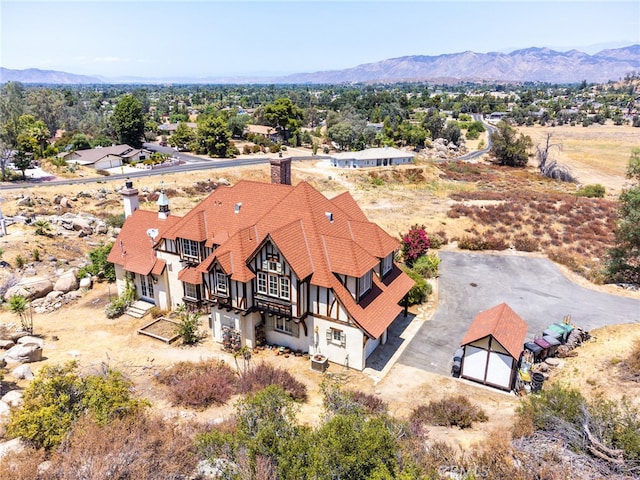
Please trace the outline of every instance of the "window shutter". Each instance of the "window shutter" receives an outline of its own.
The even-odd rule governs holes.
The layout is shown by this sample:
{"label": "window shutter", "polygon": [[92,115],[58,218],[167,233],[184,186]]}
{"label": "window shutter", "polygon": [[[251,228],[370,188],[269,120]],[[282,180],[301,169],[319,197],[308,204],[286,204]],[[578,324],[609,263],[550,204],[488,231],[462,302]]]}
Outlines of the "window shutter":
{"label": "window shutter", "polygon": [[262,270],[267,271],[268,269],[269,264],[268,260],[264,260],[262,263]]}
{"label": "window shutter", "polygon": [[332,331],[331,329],[327,329],[326,332],[326,337],[327,343],[331,343],[332,341]]}
{"label": "window shutter", "polygon": [[291,331],[291,335],[297,337],[299,337],[299,333],[300,327],[299,323],[296,322],[292,320],[290,320]]}
{"label": "window shutter", "polygon": [[341,346],[346,346],[346,334],[345,332],[341,332],[340,340],[341,342]]}
{"label": "window shutter", "polygon": [[275,317],[274,317],[271,315],[266,315],[265,320],[265,325],[267,330],[274,330],[275,326]]}
{"label": "window shutter", "polygon": [[276,272],[279,274],[283,273],[282,272],[282,267],[281,263],[277,263],[276,266]]}

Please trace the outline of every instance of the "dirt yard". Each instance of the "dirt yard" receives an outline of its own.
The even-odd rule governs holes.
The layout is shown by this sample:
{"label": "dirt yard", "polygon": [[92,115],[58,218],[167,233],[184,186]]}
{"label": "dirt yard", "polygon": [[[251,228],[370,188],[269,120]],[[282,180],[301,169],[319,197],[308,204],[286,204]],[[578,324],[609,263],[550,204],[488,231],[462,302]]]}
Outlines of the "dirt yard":
{"label": "dirt yard", "polygon": [[[155,408],[177,419],[215,420],[233,412],[233,402],[221,407],[195,411],[174,407],[168,401],[162,387],[154,381],[155,375],[177,361],[219,358],[234,366],[236,361],[208,336],[194,348],[169,344],[136,333],[149,319],[137,320],[126,316],[113,320],[105,318],[104,307],[115,294],[114,285],[98,284],[74,304],[48,314],[34,314],[35,332],[44,338],[44,361],[31,366],[36,372],[44,365],[75,360],[85,369],[93,371],[109,367],[120,369],[133,379],[138,395],[151,399]],[[426,225],[429,231],[445,231],[450,238],[470,227],[464,218],[454,220],[445,215],[452,203],[449,193],[474,189],[472,184],[445,180],[436,165],[426,163],[413,170],[388,169],[384,189],[373,184],[369,173],[334,169],[321,162],[293,162],[293,182],[308,181],[329,197],[348,189],[369,218],[394,236],[416,223]],[[455,394],[466,394],[484,407],[490,421],[465,431],[433,426],[429,435],[464,447],[481,442],[498,429],[503,430],[513,423],[518,397],[452,378],[439,376],[396,364],[382,380],[377,381],[363,373],[332,365],[327,374],[349,387],[378,395],[387,402],[393,414],[405,418],[417,404]],[[635,340],[640,339],[640,323],[604,328],[592,333],[595,339],[579,348],[577,357],[563,359],[560,366],[551,372],[551,381],[559,381],[580,388],[585,395],[594,397],[600,393],[617,398],[627,396],[639,405],[638,384],[624,379],[619,370]],[[632,146],[638,146],[636,128],[581,127],[555,127],[553,140],[562,142],[563,150],[558,152],[558,161],[568,164],[582,183],[602,183],[611,196],[626,185],[623,174]],[[2,211],[5,216],[28,213],[38,216],[50,214],[54,194],[75,199],[73,210],[99,215],[121,213],[122,205],[115,194],[101,203],[78,192],[117,191],[123,183],[107,180],[100,184],[67,185],[54,188],[40,187],[2,192]],[[98,243],[95,238],[65,240],[57,237],[36,236],[32,227],[11,226],[7,237],[0,237],[1,258],[13,267],[20,254],[38,274],[51,274],[60,265],[45,261],[31,262],[30,255],[37,248],[43,258],[67,259],[73,265]],[[269,181],[267,165],[137,179],[136,186],[142,193],[157,191],[162,186],[177,192],[171,199],[171,211],[176,215],[183,214],[207,193],[196,189],[186,196],[184,188],[208,181],[216,182],[223,177],[233,183],[242,178]],[[253,356],[252,362],[266,361],[289,369],[307,385],[310,398],[301,408],[300,419],[313,424],[322,412],[320,388],[322,375],[310,370],[308,358],[277,356],[273,350],[264,350]],[[538,128],[524,129],[536,143],[545,136],[545,130]],[[28,195],[38,201],[31,207],[18,207],[17,200]],[[18,320],[4,308],[0,313],[0,323],[14,323]],[[156,209],[156,204],[151,202],[140,205],[144,209]],[[11,270],[0,268],[0,283]],[[566,272],[569,277],[584,284],[586,280]],[[532,176],[527,186],[541,183]],[[591,286],[608,292],[612,288]],[[639,298],[640,293],[626,293]],[[206,317],[201,324],[206,331]]]}

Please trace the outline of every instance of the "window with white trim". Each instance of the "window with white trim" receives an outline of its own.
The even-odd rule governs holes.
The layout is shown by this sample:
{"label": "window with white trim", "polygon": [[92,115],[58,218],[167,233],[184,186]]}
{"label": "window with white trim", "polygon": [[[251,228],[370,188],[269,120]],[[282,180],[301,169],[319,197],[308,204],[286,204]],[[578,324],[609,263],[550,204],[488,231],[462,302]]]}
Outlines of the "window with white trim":
{"label": "window with white trim", "polygon": [[369,271],[363,275],[360,279],[359,286],[359,297],[361,297],[365,295],[370,289],[371,291],[372,280],[372,276],[371,271]]}
{"label": "window with white trim", "polygon": [[393,253],[392,253],[383,258],[382,267],[382,274],[383,276],[387,274],[392,268],[393,262]]}
{"label": "window with white trim", "polygon": [[278,277],[274,275],[268,275],[268,288],[269,286],[268,295],[277,297],[279,296],[278,283]]}
{"label": "window with white trim", "polygon": [[329,328],[326,332],[326,337],[327,343],[344,347],[346,346],[346,333],[342,330],[334,328]]}
{"label": "window with white trim", "polygon": [[285,277],[280,277],[280,298],[287,300],[290,300],[290,282],[289,278]]}
{"label": "window with white trim", "polygon": [[258,272],[257,275],[257,292],[263,294],[267,294],[267,276],[268,275],[263,272]]}
{"label": "window with white trim", "polygon": [[198,259],[199,257],[199,253],[198,242],[192,240],[186,239],[182,239],[182,247],[183,255],[186,257]]}
{"label": "window with white trim", "polygon": [[275,330],[278,331],[286,333],[291,334],[292,332],[291,320],[288,320],[283,317],[277,318],[276,316],[275,323]]}
{"label": "window with white trim", "polygon": [[216,272],[216,289],[218,293],[227,293],[227,277],[224,273],[220,272]]}
{"label": "window with white trim", "polygon": [[187,283],[183,283],[184,287],[184,294],[186,298],[195,299],[199,299],[199,286],[194,284]]}

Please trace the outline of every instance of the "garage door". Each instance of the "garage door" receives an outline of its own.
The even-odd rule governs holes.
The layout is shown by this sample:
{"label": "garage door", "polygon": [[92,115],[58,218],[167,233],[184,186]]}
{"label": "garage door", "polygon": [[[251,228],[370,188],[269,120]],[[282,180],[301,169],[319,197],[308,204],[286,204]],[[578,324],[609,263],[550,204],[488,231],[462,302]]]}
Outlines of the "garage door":
{"label": "garage door", "polygon": [[486,383],[500,386],[506,389],[510,389],[511,375],[513,360],[510,356],[494,352],[490,352],[487,372]]}
{"label": "garage door", "polygon": [[461,376],[483,382],[485,381],[485,374],[487,363],[487,351],[476,347],[466,346]]}

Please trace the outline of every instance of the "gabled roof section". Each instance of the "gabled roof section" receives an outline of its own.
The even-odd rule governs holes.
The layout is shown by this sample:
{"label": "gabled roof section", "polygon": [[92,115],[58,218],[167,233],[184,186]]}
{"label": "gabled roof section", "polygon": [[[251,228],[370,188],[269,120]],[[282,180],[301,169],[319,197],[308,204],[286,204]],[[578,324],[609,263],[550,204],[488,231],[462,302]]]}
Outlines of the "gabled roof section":
{"label": "gabled roof section", "polygon": [[366,216],[363,212],[360,207],[350,193],[347,191],[334,197],[329,201],[343,211],[353,220],[361,222],[369,222]]}
{"label": "gabled roof section", "polygon": [[157,272],[160,267],[159,261],[164,267],[164,261],[157,259],[153,248],[154,244],[146,232],[150,229],[157,229],[159,233],[156,240],[162,237],[162,232],[169,229],[179,221],[181,217],[170,216],[166,219],[159,219],[158,214],[152,211],[136,210],[126,220],[107,258],[109,262],[122,266],[124,270],[143,275]]}
{"label": "gabled roof section", "polygon": [[350,223],[350,226],[352,238],[355,242],[361,245],[367,245],[367,250],[372,254],[379,258],[383,258],[398,249],[399,245],[399,241],[387,233],[374,223],[368,222],[355,221]]}
{"label": "gabled roof section", "polygon": [[360,302],[356,302],[347,289],[334,277],[332,288],[338,299],[348,312],[358,326],[364,330],[371,338],[378,338],[391,324],[402,310],[399,303],[405,295],[414,285],[414,281],[394,264],[393,270],[381,280],[377,275],[373,275],[371,291],[366,294]]}
{"label": "gabled roof section", "polygon": [[140,150],[133,148],[125,144],[120,145],[115,145],[107,147],[100,147],[91,149],[77,150],[74,152],[69,152],[81,157],[75,160],[85,164],[93,164],[97,162],[101,159],[111,155],[118,156],[125,158],[130,157],[140,152]]}
{"label": "gabled roof section", "polygon": [[178,279],[183,282],[192,284],[197,285],[203,284],[202,273],[198,271],[196,267],[186,267],[179,271],[178,275]]}
{"label": "gabled roof section", "polygon": [[522,350],[528,327],[527,323],[520,317],[504,302],[492,308],[484,311],[477,314],[474,319],[461,344],[463,346],[482,338],[491,335],[510,353],[512,357],[518,359]]}
{"label": "gabled roof section", "polygon": [[322,236],[323,247],[325,252],[325,257],[331,272],[338,274],[348,275],[359,278],[379,264],[379,260],[365,250],[358,244],[347,238],[343,238],[326,236]]}

